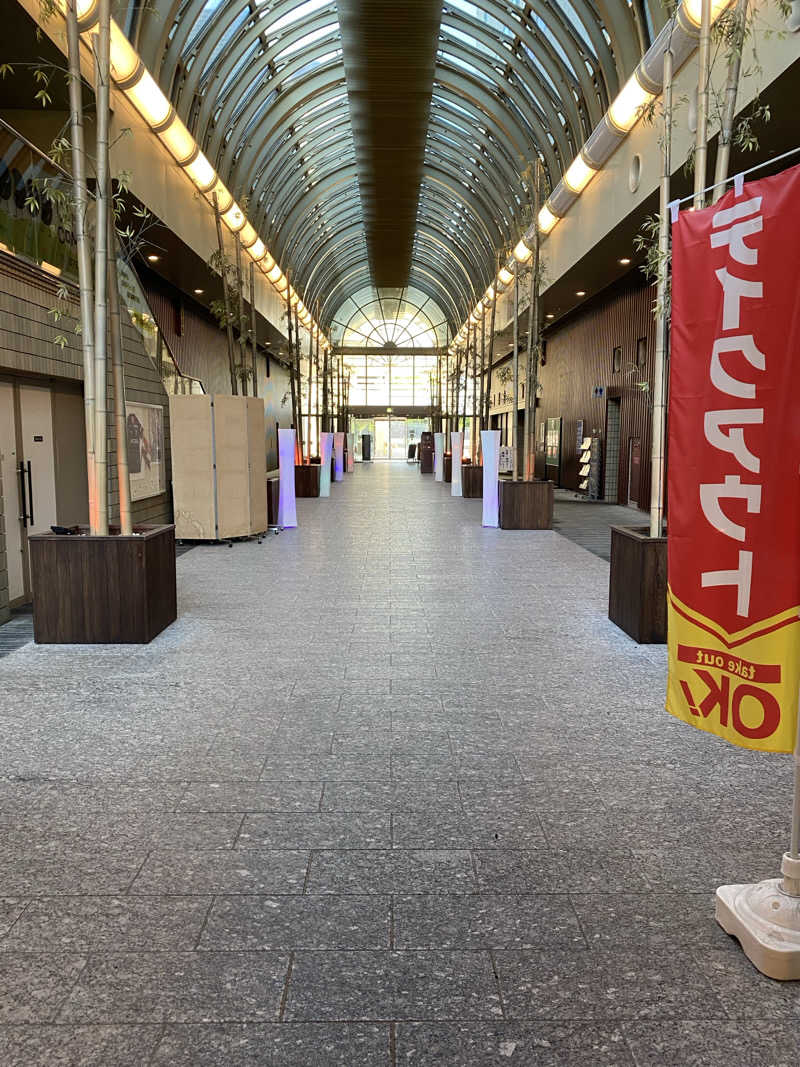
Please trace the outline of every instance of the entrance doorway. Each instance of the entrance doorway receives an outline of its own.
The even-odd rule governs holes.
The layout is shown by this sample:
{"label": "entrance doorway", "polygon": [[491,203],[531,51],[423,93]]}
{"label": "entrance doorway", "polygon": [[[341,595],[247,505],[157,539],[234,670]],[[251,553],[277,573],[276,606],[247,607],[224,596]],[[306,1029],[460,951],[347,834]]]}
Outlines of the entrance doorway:
{"label": "entrance doorway", "polygon": [[88,520],[88,509],[83,404],[82,395],[74,389],[9,378],[0,378],[0,469],[2,477],[9,597],[12,608],[27,603],[31,598],[28,540],[30,535],[47,532],[53,524],[71,525]]}

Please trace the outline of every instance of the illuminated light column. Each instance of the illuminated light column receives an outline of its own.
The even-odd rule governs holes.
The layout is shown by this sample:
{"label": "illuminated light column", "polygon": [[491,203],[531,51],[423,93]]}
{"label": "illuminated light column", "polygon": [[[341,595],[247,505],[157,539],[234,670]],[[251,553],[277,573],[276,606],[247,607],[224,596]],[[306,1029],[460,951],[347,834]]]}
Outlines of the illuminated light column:
{"label": "illuminated light column", "polygon": [[283,528],[294,528],[298,526],[296,511],[295,482],[295,459],[296,433],[294,429],[278,429],[279,465],[279,492],[278,525]]}
{"label": "illuminated light column", "polygon": [[331,486],[331,459],[334,441],[334,434],[330,432],[322,432],[320,438],[320,457],[321,461],[320,482],[320,489],[319,493],[320,497],[329,497]]}
{"label": "illuminated light column", "polygon": [[461,473],[463,445],[464,434],[463,431],[453,431],[451,434],[451,450],[452,462],[451,485],[451,495],[457,497],[462,497],[462,484]]}
{"label": "illuminated light column", "polygon": [[499,528],[499,464],[500,430],[481,430],[481,442],[483,457],[483,489],[482,512],[482,527]]}
{"label": "illuminated light column", "polygon": [[347,464],[346,468],[348,473],[352,473],[354,469],[355,433],[346,433],[347,449],[346,453],[347,457]]}
{"label": "illuminated light column", "polygon": [[334,444],[334,458],[335,462],[334,469],[336,483],[344,480],[344,433],[338,431],[333,434]]}
{"label": "illuminated light column", "polygon": [[436,432],[434,435],[434,479],[439,482],[443,482],[444,458],[444,432]]}

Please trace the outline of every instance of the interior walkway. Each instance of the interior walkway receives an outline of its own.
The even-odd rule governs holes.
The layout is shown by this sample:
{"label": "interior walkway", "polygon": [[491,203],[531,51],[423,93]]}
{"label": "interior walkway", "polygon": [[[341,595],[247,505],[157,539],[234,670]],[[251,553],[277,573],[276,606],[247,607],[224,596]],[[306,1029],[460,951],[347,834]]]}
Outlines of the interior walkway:
{"label": "interior walkway", "polygon": [[62,648],[27,646],[1,659],[0,1064],[90,1067],[149,1064],[300,1067],[389,1065],[647,1067],[785,1065],[796,1061],[800,989],[761,978],[713,920],[712,892],[719,883],[774,876],[788,839],[791,762],[729,747],[674,721],[663,710],[665,650],[634,646],[606,617],[608,564],[555,533],[507,533],[480,529],[480,501],[456,500],[414,466],[377,464],[358,468],[327,500],[299,501],[301,528],[255,544],[197,548],[178,560],[180,621],[147,648]]}

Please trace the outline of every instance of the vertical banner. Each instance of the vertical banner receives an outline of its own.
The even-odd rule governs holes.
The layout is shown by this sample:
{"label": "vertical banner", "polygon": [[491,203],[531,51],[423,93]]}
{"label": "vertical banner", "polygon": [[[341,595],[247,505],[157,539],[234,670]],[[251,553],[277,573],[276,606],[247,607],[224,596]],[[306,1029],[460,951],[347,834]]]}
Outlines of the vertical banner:
{"label": "vertical banner", "polygon": [[444,465],[443,459],[444,453],[444,433],[437,431],[434,435],[434,480],[442,483],[443,479]]}
{"label": "vertical banner", "polygon": [[333,447],[333,433],[323,431],[320,435],[320,457],[321,461],[320,478],[320,497],[330,497],[331,483],[331,459]]}
{"label": "vertical banner", "polygon": [[347,473],[352,473],[354,470],[355,435],[354,433],[348,433],[345,435],[347,444],[346,453],[346,469]]}
{"label": "vertical banner", "polygon": [[452,458],[451,479],[451,496],[462,497],[461,465],[462,463],[463,443],[464,435],[462,431],[453,431],[451,434],[451,454]]}
{"label": "vertical banner", "polygon": [[482,526],[495,528],[499,527],[499,472],[500,430],[481,430],[481,444],[483,459],[483,479]]}
{"label": "vertical banner", "polygon": [[333,435],[334,442],[335,474],[335,481],[338,482],[344,479],[344,432],[335,432]]}
{"label": "vertical banner", "polygon": [[742,747],[777,752],[791,752],[795,742],[800,662],[800,420],[798,397],[800,334],[800,166],[734,189],[710,208],[682,212],[673,227],[672,342],[669,418],[668,617],[669,671],[667,709],[677,717]]}
{"label": "vertical banner", "polygon": [[282,429],[278,428],[279,470],[279,492],[278,525],[283,528],[292,528],[297,527],[295,487],[295,447],[296,431],[292,429]]}

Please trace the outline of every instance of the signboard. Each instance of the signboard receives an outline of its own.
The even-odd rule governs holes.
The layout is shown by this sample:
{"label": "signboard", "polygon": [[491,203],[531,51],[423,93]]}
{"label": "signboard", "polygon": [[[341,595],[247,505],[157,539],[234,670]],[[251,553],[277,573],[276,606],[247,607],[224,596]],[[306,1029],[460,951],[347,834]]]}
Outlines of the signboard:
{"label": "signboard", "polygon": [[794,747],[800,674],[800,419],[797,412],[797,353],[800,342],[797,283],[800,272],[800,167],[732,190],[711,208],[681,212],[674,226],[669,462],[668,710],[677,717],[743,747],[788,753]]}
{"label": "signboard", "polygon": [[545,459],[547,466],[560,466],[561,448],[561,417],[556,418],[548,418],[546,422],[546,438]]}
{"label": "signboard", "polygon": [[126,441],[131,493],[131,500],[135,501],[158,495],[166,491],[166,482],[163,413],[162,406],[137,403],[128,401],[126,405]]}

